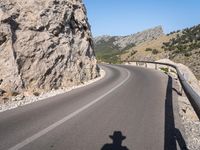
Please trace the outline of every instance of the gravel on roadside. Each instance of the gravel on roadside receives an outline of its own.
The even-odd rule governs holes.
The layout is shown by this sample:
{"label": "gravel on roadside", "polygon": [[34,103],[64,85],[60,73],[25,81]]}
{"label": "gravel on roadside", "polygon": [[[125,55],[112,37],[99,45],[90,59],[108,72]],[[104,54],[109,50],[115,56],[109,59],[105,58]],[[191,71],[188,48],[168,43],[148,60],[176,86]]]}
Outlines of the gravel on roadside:
{"label": "gravel on roadside", "polygon": [[37,101],[44,100],[50,97],[51,97],[68,92],[75,89],[86,86],[95,82],[103,78],[105,75],[106,74],[104,70],[102,69],[100,69],[100,76],[94,79],[84,83],[77,86],[75,86],[64,89],[53,90],[47,93],[41,93],[41,94],[37,96],[33,95],[27,96],[22,95],[18,95],[14,97],[13,97],[9,100],[1,100],[0,103],[0,112],[2,112],[8,110],[13,109],[17,107],[26,105]]}

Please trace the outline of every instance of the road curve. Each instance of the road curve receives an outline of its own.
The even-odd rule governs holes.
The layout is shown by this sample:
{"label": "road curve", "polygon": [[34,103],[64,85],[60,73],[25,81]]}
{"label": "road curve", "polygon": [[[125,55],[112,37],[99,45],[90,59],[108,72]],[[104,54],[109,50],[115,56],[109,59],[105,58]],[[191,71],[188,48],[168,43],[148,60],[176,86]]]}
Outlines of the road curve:
{"label": "road curve", "polygon": [[[136,67],[126,66],[104,65],[103,68],[106,72],[106,76],[102,79],[88,86],[71,91],[65,94],[63,94],[11,110],[0,113],[0,150],[14,150],[18,149],[27,150],[113,150],[111,149],[119,150],[123,149],[134,150],[147,150],[177,149],[176,143],[180,141],[175,141],[174,130],[179,133],[175,127],[174,116],[174,112],[173,100],[177,97],[176,92],[172,90],[173,80],[163,73],[148,69]],[[183,138],[181,145],[184,145]]]}

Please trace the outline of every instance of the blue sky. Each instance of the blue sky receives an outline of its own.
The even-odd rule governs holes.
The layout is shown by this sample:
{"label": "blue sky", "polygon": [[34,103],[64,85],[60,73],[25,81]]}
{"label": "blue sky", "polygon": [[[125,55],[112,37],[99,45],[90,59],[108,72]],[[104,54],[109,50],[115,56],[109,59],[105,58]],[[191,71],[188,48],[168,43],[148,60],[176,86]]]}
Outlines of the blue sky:
{"label": "blue sky", "polygon": [[93,36],[106,35],[127,35],[135,33],[155,26],[162,25],[165,33],[168,33],[175,30],[181,29],[195,25],[200,24],[200,0],[83,0],[87,9],[89,22],[92,28]]}

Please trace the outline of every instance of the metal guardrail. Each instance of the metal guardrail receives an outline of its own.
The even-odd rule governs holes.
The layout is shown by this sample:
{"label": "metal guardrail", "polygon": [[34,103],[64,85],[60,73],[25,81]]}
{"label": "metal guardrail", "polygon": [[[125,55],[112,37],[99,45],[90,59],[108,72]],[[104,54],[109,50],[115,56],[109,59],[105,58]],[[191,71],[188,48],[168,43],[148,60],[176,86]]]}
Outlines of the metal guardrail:
{"label": "metal guardrail", "polygon": [[[177,73],[178,78],[185,93],[190,102],[196,113],[200,121],[200,97],[193,89],[186,80],[183,75],[180,71],[177,66],[167,63],[163,63],[150,61],[132,61],[130,62],[135,62],[136,64],[139,63],[144,63],[147,68],[147,66],[148,63],[154,64],[163,65],[169,66],[175,69]],[[128,60],[127,62],[129,62]]]}

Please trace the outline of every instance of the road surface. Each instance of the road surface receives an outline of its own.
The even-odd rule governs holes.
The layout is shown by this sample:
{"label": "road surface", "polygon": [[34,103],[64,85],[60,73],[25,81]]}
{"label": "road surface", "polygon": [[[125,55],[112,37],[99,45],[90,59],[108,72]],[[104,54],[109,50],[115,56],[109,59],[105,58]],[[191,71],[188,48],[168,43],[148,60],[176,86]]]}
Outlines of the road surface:
{"label": "road surface", "polygon": [[106,72],[106,76],[102,79],[90,85],[44,100],[11,110],[0,113],[0,150],[14,150],[18,149],[25,150],[113,150],[147,150],[178,149],[177,143],[184,146],[184,141],[180,132],[176,127],[175,115],[177,112],[174,102],[177,97],[176,90],[172,90],[175,81],[163,73],[149,69],[129,66],[123,66],[105,65],[103,67]]}

